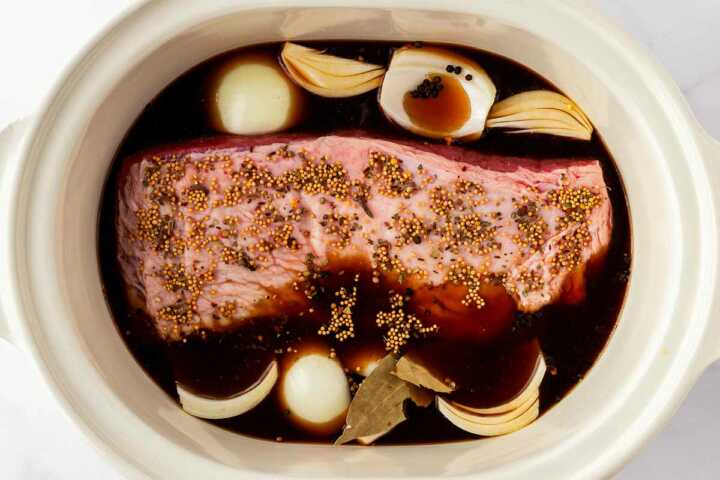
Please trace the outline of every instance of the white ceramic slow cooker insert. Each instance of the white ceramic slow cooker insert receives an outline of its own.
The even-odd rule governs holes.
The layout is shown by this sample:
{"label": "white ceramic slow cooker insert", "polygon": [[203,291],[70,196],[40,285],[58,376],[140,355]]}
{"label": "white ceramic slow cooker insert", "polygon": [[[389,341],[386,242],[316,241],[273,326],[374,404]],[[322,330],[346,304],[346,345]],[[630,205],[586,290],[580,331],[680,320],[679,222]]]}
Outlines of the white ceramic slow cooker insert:
{"label": "white ceramic slow cooker insert", "polygon": [[[674,83],[634,43],[581,2],[566,0],[485,0],[481,2],[313,0],[213,0],[155,0],[142,3],[98,36],[67,71],[34,119],[4,131],[0,140],[0,332],[28,353],[65,409],[119,468],[132,478],[457,478],[595,478],[612,474],[669,418],[703,369],[720,355],[720,327],[718,295],[718,215],[720,184],[720,146],[700,130]],[[628,193],[631,216],[633,263],[628,295],[617,328],[603,354],[586,378],[560,403],[528,428],[504,437],[450,444],[363,448],[271,443],[231,433],[185,414],[139,367],[116,331],[102,293],[96,248],[99,197],[116,147],[143,107],[168,83],[194,65],[218,53],[241,46],[288,39],[344,39],[441,41],[484,49],[509,57],[535,70],[577,101],[594,123],[617,162]]]}

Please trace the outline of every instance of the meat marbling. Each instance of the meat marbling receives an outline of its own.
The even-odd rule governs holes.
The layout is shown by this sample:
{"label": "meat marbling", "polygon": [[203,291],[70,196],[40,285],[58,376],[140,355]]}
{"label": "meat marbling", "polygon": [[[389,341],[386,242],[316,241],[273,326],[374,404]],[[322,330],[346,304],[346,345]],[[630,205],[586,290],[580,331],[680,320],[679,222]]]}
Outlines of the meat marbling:
{"label": "meat marbling", "polygon": [[125,159],[119,177],[118,211],[116,221],[121,272],[131,298],[149,314],[163,338],[178,339],[196,330],[216,330],[235,326],[252,317],[279,314],[304,302],[302,279],[308,268],[349,257],[365,260],[376,275],[389,276],[419,292],[429,306],[457,301],[453,311],[484,310],[489,285],[500,286],[519,310],[533,312],[554,301],[576,302],[584,297],[584,272],[591,259],[603,256],[613,231],[611,207],[599,162],[592,159],[535,160],[491,155],[459,147],[377,139],[359,134],[316,137],[300,136],[221,137],[152,150]]}

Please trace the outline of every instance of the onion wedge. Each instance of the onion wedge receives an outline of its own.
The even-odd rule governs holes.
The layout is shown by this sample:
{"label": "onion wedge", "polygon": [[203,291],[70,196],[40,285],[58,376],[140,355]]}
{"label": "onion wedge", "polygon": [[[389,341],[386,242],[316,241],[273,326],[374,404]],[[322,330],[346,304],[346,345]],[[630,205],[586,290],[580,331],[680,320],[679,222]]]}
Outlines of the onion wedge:
{"label": "onion wedge", "polygon": [[483,416],[473,417],[462,416],[458,414],[458,410],[447,403],[438,396],[437,408],[449,421],[459,428],[470,433],[481,436],[496,436],[508,434],[518,430],[526,426],[536,419],[539,414],[539,399],[536,399],[528,409],[522,412],[512,412],[512,418],[496,422],[489,422]]}
{"label": "onion wedge", "polygon": [[285,70],[292,80],[305,89],[319,96],[334,98],[350,97],[371,91],[379,86],[385,73],[385,68],[382,66],[330,55],[318,50],[287,42],[284,46],[280,57]]}
{"label": "onion wedge", "polygon": [[436,398],[436,407],[443,416],[457,427],[467,432],[482,436],[496,436],[510,433],[526,426],[537,418],[539,414],[539,388],[546,371],[546,365],[541,353],[530,377],[520,392],[511,399],[501,405],[485,408],[476,408],[460,404],[439,395]]}
{"label": "onion wedge", "polygon": [[183,410],[196,417],[208,419],[224,419],[240,415],[254,408],[269,395],[278,378],[278,369],[277,362],[273,361],[265,372],[263,377],[254,385],[250,389],[228,398],[211,398],[195,394],[185,389],[178,383],[176,387]]}
{"label": "onion wedge", "polygon": [[549,134],[585,140],[590,140],[594,129],[588,118],[572,100],[558,93],[545,90],[536,90],[521,93],[507,98],[495,104],[490,110],[486,124],[487,128],[511,129],[511,133],[536,133]]}

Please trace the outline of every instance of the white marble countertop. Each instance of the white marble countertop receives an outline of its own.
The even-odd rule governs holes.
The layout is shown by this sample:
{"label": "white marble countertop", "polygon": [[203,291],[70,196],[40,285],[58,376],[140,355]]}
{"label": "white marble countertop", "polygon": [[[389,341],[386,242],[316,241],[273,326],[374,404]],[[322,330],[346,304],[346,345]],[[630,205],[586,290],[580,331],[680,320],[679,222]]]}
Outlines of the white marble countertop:
{"label": "white marble countertop", "polygon": [[[115,479],[120,477],[88,443],[54,403],[41,381],[19,351],[0,340],[0,478],[7,480],[50,479]],[[0,76],[0,129],[13,120],[34,111],[42,95],[68,59],[98,30],[123,8],[137,0],[24,0],[20,2],[4,2],[0,12],[0,54],[3,64]],[[598,8],[614,19],[650,51],[670,71],[681,87],[701,122],[717,139],[720,135],[720,0],[686,0],[679,2],[664,0],[593,0]],[[720,479],[720,456],[717,451],[716,433],[720,432],[720,363],[708,369],[671,422],[619,475],[620,479],[650,478],[657,480],[684,478],[701,479]]]}

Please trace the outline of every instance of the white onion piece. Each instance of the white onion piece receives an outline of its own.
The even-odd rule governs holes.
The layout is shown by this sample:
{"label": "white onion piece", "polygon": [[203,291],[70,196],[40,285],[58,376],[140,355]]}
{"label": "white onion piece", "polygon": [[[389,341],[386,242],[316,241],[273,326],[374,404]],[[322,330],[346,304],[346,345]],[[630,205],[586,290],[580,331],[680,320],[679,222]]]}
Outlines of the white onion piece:
{"label": "white onion piece", "polygon": [[539,414],[539,388],[546,371],[546,366],[543,355],[540,353],[534,369],[522,390],[514,397],[501,405],[485,408],[476,408],[462,405],[438,396],[436,398],[436,407],[443,416],[457,427],[470,433],[483,436],[495,436],[510,433],[524,427],[536,419]]}
{"label": "white onion piece", "polygon": [[529,398],[537,397],[537,392],[546,372],[546,364],[543,355],[540,354],[532,375],[521,392],[509,401],[501,405],[485,408],[477,408],[450,402],[454,405],[467,411],[481,415],[494,415],[509,412],[518,408],[522,405],[527,402]]}
{"label": "white onion piece", "polygon": [[377,345],[365,346],[359,349],[347,349],[344,353],[341,359],[342,364],[349,369],[350,372],[366,377],[370,375],[386,355],[386,352],[382,343]]}
{"label": "white onion piece", "polygon": [[219,72],[211,94],[213,101],[213,123],[217,129],[228,133],[242,135],[252,135],[276,132],[289,128],[298,122],[302,117],[304,103],[303,92],[286,75],[273,56],[257,54],[241,57],[227,65]]}
{"label": "white onion piece", "polygon": [[506,412],[494,414],[478,414],[461,407],[438,396],[437,399],[438,404],[443,403],[445,408],[449,409],[459,418],[475,423],[491,425],[505,423],[516,418],[527,410],[538,400],[539,390],[535,390],[532,395],[529,395],[526,400],[516,408]]}
{"label": "white onion piece", "polygon": [[292,363],[282,377],[280,387],[281,397],[283,402],[290,413],[290,418],[299,426],[311,431],[333,431],[341,426],[351,398],[347,378],[339,362],[320,353],[312,353],[300,357]]}
{"label": "white onion piece", "polygon": [[[487,115],[495,99],[496,88],[484,69],[473,60],[446,49],[434,47],[425,47],[421,48],[405,47],[396,51],[386,73],[380,90],[379,101],[382,110],[389,119],[403,128],[423,136],[434,138],[448,138],[467,140],[478,138],[484,130]],[[405,95],[413,90],[427,78],[434,76],[439,76],[459,81],[468,98],[470,109],[469,117],[458,127],[450,131],[441,131],[420,125],[410,115],[405,107]],[[445,72],[448,65],[461,66],[462,72],[458,75]],[[465,79],[467,74],[473,77],[469,80]],[[442,91],[439,98],[442,99]]]}
{"label": "white onion piece", "polygon": [[272,390],[278,377],[278,369],[277,362],[273,361],[263,378],[249,390],[229,398],[215,399],[197,395],[183,388],[178,383],[176,386],[182,408],[188,413],[199,418],[212,419],[221,419],[230,418],[247,412],[263,401]]}
{"label": "white onion piece", "polygon": [[437,407],[441,414],[452,423],[459,428],[473,434],[483,436],[495,436],[508,434],[518,430],[528,425],[538,417],[539,413],[539,399],[536,399],[528,409],[522,412],[517,415],[513,415],[511,419],[503,422],[493,423],[483,422],[483,416],[478,416],[476,421],[471,421],[467,417],[458,415],[457,409],[438,397]]}
{"label": "white onion piece", "polygon": [[568,98],[556,92],[541,90],[518,93],[495,104],[489,112],[487,123],[487,128],[495,128],[506,129],[511,133],[533,133],[548,134],[573,138],[586,141],[592,139],[593,127],[590,121],[577,104]]}
{"label": "white onion piece", "polygon": [[281,53],[281,59],[288,74],[296,83],[305,89],[317,95],[332,98],[339,98],[355,96],[377,88],[381,83],[385,70],[382,66],[367,63],[356,60],[329,55],[321,51],[289,42],[286,42]]}

